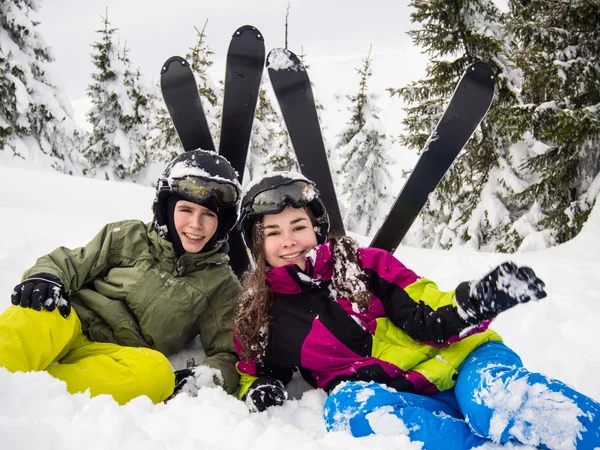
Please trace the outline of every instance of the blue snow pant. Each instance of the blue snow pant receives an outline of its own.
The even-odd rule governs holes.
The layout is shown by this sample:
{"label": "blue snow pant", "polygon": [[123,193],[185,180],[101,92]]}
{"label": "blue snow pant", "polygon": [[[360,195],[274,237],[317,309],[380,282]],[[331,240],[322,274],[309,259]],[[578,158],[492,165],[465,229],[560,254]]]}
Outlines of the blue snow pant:
{"label": "blue snow pant", "polygon": [[411,440],[423,442],[423,449],[463,450],[480,446],[489,440],[499,443],[514,441],[540,448],[590,450],[600,446],[600,404],[570,388],[563,383],[526,370],[517,354],[500,342],[491,342],[483,345],[470,354],[460,367],[458,379],[454,389],[428,396],[408,393],[400,393],[384,385],[373,382],[349,382],[336,388],[326,401],[323,410],[328,431],[348,430],[357,437],[378,433],[391,434],[395,432],[408,435]]}

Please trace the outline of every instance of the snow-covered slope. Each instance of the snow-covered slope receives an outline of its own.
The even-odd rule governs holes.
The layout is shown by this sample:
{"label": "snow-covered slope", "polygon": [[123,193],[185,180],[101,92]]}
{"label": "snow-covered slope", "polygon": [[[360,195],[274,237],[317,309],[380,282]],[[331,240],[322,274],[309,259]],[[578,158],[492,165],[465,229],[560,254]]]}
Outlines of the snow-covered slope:
{"label": "snow-covered slope", "polygon": [[[321,415],[325,394],[321,391],[309,391],[300,399],[263,413],[249,415],[245,406],[219,389],[203,389],[197,398],[179,397],[167,404],[154,405],[146,398],[139,398],[120,408],[108,395],[90,399],[89,394],[68,395],[64,384],[44,373],[10,374],[0,367],[0,448],[13,449],[115,449],[189,449],[193,448],[261,450],[272,448],[307,449],[397,449],[420,448],[419,444],[409,442],[405,436],[374,436],[356,439],[345,433],[326,433]],[[594,399],[600,399],[600,385],[597,381],[600,365],[597,347],[600,340],[600,264],[597,259],[600,233],[600,210],[597,206],[580,236],[567,244],[545,251],[506,255],[458,251],[438,251],[399,247],[396,256],[420,274],[436,280],[443,289],[452,289],[462,280],[480,277],[497,264],[508,259],[531,266],[546,282],[549,297],[538,303],[521,305],[499,317],[493,326],[522,357],[527,367],[563,380]],[[148,221],[151,217],[152,189],[132,184],[101,181],[15,167],[2,167],[0,171],[3,187],[0,193],[0,311],[9,306],[12,289],[19,281],[21,273],[43,254],[60,245],[73,247],[83,245],[107,222],[132,218]]]}

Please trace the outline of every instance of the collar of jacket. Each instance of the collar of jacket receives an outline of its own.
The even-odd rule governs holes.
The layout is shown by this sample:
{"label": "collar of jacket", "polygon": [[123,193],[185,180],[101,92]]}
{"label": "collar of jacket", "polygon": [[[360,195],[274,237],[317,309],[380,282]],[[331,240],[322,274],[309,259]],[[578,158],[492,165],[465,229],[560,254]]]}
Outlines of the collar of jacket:
{"label": "collar of jacket", "polygon": [[177,276],[196,270],[198,270],[198,266],[205,264],[228,264],[229,258],[222,250],[222,243],[216,244],[214,248],[207,252],[193,253],[185,253],[179,257],[177,257],[173,244],[158,234],[151,223],[147,225],[148,236],[155,248],[159,249],[161,259],[163,259],[171,265],[173,269],[173,274]]}
{"label": "collar of jacket", "polygon": [[314,248],[306,255],[304,273],[296,264],[290,264],[270,269],[266,275],[266,279],[271,288],[272,292],[284,294],[294,294],[309,291],[321,287],[323,281],[329,281],[333,275],[332,252],[333,249],[331,240],[326,242]]}

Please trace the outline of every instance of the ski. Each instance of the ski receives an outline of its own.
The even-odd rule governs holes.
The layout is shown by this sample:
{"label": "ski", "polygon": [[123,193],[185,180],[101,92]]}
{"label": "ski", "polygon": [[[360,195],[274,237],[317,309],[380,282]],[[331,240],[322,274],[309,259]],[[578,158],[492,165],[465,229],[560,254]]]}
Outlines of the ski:
{"label": "ski", "polygon": [[177,56],[171,56],[162,66],[160,79],[162,95],[183,147],[186,151],[195,149],[216,150],[212,138],[202,105],[194,75],[189,64],[184,58]]}
{"label": "ski", "polygon": [[482,62],[475,62],[468,67],[458,84],[448,106],[427,142],[422,154],[379,230],[369,246],[385,249],[393,253],[400,243],[425,204],[430,193],[434,191],[455,159],[486,115],[494,97],[495,78],[491,67]]}
{"label": "ski", "polygon": [[244,25],[235,31],[231,40],[227,55],[220,143],[218,152],[227,159],[238,173],[240,183],[242,183],[244,174],[253,121],[258,98],[262,74],[265,61],[265,49],[263,36],[258,29],[249,25]]}
{"label": "ski", "polygon": [[305,176],[317,184],[320,194],[329,214],[331,225],[331,231],[341,235],[345,234],[343,223],[328,162],[316,109],[310,81],[306,69],[298,57],[288,49],[272,49],[267,58],[267,66],[270,79],[275,93],[297,158],[302,172]]}

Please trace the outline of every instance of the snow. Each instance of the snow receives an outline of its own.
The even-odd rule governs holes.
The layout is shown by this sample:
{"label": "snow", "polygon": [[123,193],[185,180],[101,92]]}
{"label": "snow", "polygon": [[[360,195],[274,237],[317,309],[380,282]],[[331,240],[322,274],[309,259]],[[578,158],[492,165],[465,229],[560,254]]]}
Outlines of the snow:
{"label": "snow", "polygon": [[[211,174],[203,169],[194,165],[192,161],[184,160],[176,163],[171,169],[168,178],[169,183],[172,185],[175,179],[181,179],[189,176],[209,179],[235,185],[241,192],[241,186],[237,179],[233,180],[216,175]],[[216,158],[216,164],[219,164],[220,160]],[[195,160],[195,155],[191,158]]]}
{"label": "snow", "polygon": [[290,70],[297,71],[303,67],[296,65],[290,56],[290,52],[286,49],[278,49],[280,48],[271,50],[268,56],[268,68],[269,68],[275,71],[284,70]]}
{"label": "snow", "polygon": [[[487,382],[492,387],[479,393],[476,400],[496,410],[491,421],[490,433],[498,440],[507,425],[512,419],[513,423],[511,429],[522,441],[534,446],[541,445],[537,440],[540,436],[553,436],[547,443],[551,448],[570,449],[575,449],[577,437],[585,429],[576,418],[584,414],[572,401],[560,393],[549,391],[547,387],[539,382],[530,386],[527,379],[521,379],[510,383],[510,389],[506,390],[506,385],[501,380],[491,380]],[[533,428],[526,431],[520,417],[544,417]],[[570,424],[563,433],[556,433],[564,423]],[[517,398],[526,398],[525,405],[513,400]],[[516,408],[522,408],[519,414]]]}
{"label": "snow", "polygon": [[[150,449],[226,448],[353,449],[419,449],[421,444],[409,442],[404,425],[384,409],[373,412],[369,418],[373,428],[382,434],[357,439],[342,431],[327,433],[322,416],[325,392],[317,390],[304,391],[302,381],[295,379],[290,391],[300,397],[263,413],[249,414],[245,405],[219,388],[202,388],[196,397],[180,396],[166,404],[154,405],[144,396],[120,407],[109,395],[90,398],[88,393],[68,395],[64,384],[44,372],[11,374],[0,367],[0,431],[2,448],[87,449],[137,448]],[[507,259],[529,266],[546,282],[547,299],[520,305],[502,315],[491,325],[521,357],[528,368],[559,379],[596,400],[600,399],[600,387],[596,374],[600,372],[597,344],[600,340],[600,303],[596,300],[600,287],[600,207],[595,207],[578,237],[563,245],[548,249],[507,255],[468,251],[464,249],[448,251],[400,247],[395,254],[402,262],[419,274],[435,280],[442,289],[452,289],[461,281],[479,278]],[[78,247],[89,241],[105,223],[126,219],[150,220],[154,189],[136,184],[83,178],[23,167],[16,160],[0,167],[3,189],[0,195],[0,311],[10,305],[10,294],[24,272],[40,256],[59,246]],[[191,355],[199,362],[203,354],[194,342],[188,349],[170,358],[176,368],[182,368]],[[491,398],[485,401],[502,401]]]}

